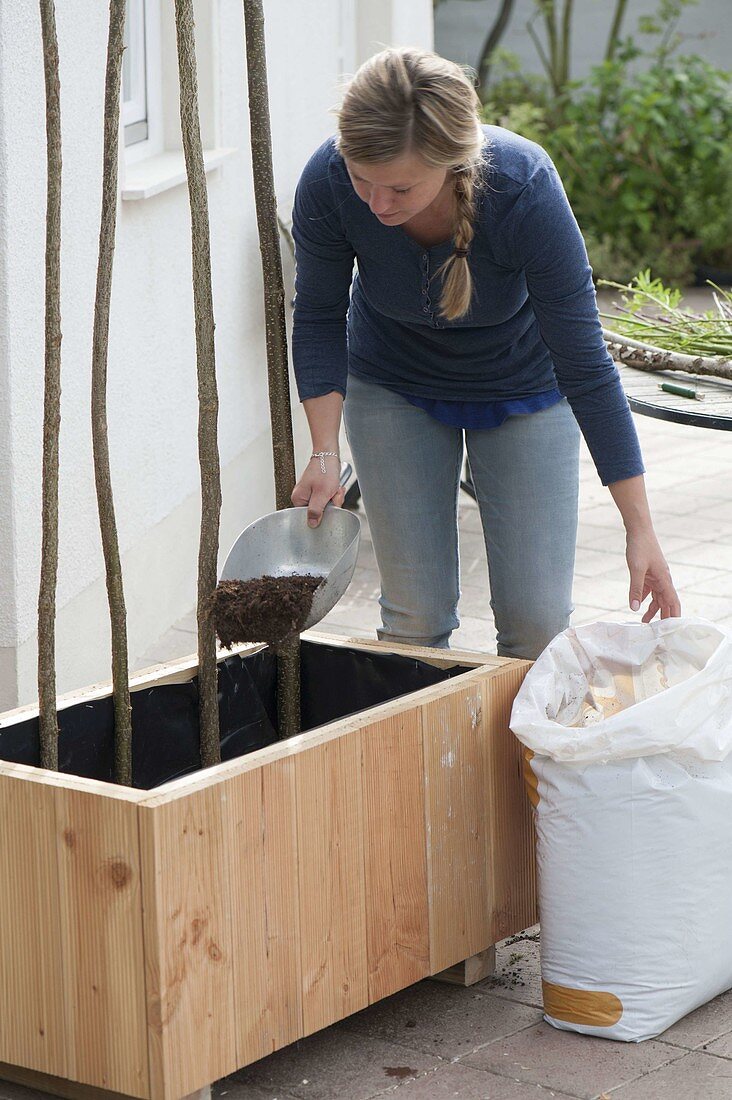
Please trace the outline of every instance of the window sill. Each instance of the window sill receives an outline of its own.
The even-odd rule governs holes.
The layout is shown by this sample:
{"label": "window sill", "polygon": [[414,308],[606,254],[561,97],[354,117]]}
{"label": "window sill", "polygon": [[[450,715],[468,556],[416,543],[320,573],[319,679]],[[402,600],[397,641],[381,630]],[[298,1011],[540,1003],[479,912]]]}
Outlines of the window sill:
{"label": "window sill", "polygon": [[[126,166],[124,182],[121,193],[122,201],[146,199],[186,182],[186,171],[183,151],[167,151]],[[219,167],[221,163],[239,151],[235,148],[216,148],[204,151],[204,165],[207,173]]]}

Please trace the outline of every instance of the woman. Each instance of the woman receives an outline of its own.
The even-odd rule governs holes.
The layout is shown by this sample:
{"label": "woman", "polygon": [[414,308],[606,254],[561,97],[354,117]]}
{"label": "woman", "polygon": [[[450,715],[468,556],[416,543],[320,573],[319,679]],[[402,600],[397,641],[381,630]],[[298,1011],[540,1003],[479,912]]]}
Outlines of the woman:
{"label": "woman", "polygon": [[363,64],[350,83],[338,114],[338,134],[318,147],[300,177],[292,215],[297,267],[293,346],[295,376],[312,435],[313,455],[293,492],[292,503],[308,507],[308,522],[317,526],[326,503],[343,504],[338,441],[342,409],[381,578],[382,639],[444,647],[456,626],[459,591],[457,503],[465,440],[484,531],[499,655],[533,659],[569,623],[577,523],[579,430],[583,433],[603,484],[608,486],[626,527],[631,609],[652,598],[642,620],[680,615],[679,601],[650,519],[639,443],[619,376],[603,342],[586,248],[553,163],[542,147],[500,127],[480,125],[477,92],[461,67],[425,50],[386,49]]}

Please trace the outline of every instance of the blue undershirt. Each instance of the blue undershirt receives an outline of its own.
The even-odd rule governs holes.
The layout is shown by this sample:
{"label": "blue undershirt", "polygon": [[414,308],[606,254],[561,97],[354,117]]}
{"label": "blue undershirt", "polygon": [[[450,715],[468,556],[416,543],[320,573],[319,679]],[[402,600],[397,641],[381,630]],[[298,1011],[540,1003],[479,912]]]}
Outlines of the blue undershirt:
{"label": "blue undershirt", "polygon": [[545,409],[563,400],[562,393],[557,388],[531,397],[497,401],[488,401],[468,402],[414,397],[408,394],[402,394],[410,403],[421,408],[438,421],[449,426],[467,429],[490,429],[498,427],[510,416],[528,414]]}

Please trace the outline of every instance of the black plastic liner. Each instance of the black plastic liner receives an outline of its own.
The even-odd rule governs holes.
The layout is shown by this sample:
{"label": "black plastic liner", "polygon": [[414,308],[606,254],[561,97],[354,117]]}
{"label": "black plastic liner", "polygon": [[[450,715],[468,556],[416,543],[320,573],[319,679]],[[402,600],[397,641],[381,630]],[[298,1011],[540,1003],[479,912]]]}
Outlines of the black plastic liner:
{"label": "black plastic liner", "polygon": [[[306,731],[469,671],[464,665],[444,670],[405,656],[361,651],[304,641],[301,645],[302,731]],[[184,684],[163,684],[131,693],[133,729],[132,766],[134,788],[149,789],[199,769],[198,682],[197,676]],[[234,655],[220,662],[218,683],[221,755],[224,762],[277,741],[276,658],[267,648],[251,655]],[[59,710],[59,772],[114,782],[113,706],[111,696]],[[38,717],[0,729],[0,759],[37,766],[40,760]]]}

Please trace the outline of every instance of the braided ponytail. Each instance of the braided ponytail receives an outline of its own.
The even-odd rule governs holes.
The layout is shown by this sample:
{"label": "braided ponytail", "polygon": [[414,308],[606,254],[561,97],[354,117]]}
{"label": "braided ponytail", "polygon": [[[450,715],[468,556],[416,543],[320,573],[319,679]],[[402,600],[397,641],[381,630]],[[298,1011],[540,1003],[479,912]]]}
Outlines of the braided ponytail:
{"label": "braided ponytail", "polygon": [[475,209],[478,190],[484,183],[484,135],[479,122],[480,101],[471,78],[463,67],[436,54],[413,47],[385,49],[364,62],[348,86],[339,112],[338,149],[344,157],[363,163],[387,162],[412,151],[430,167],[447,169],[454,179],[455,215],[454,230],[455,250],[439,269],[443,284],[438,313],[449,322],[468,314],[474,289],[468,257],[475,233]]}
{"label": "braided ponytail", "polygon": [[464,316],[469,312],[474,286],[468,258],[474,235],[475,193],[480,182],[477,165],[460,168],[454,172],[455,218],[455,228],[454,232],[455,248],[452,253],[435,273],[442,276],[443,288],[439,306],[439,315],[448,322]]}

